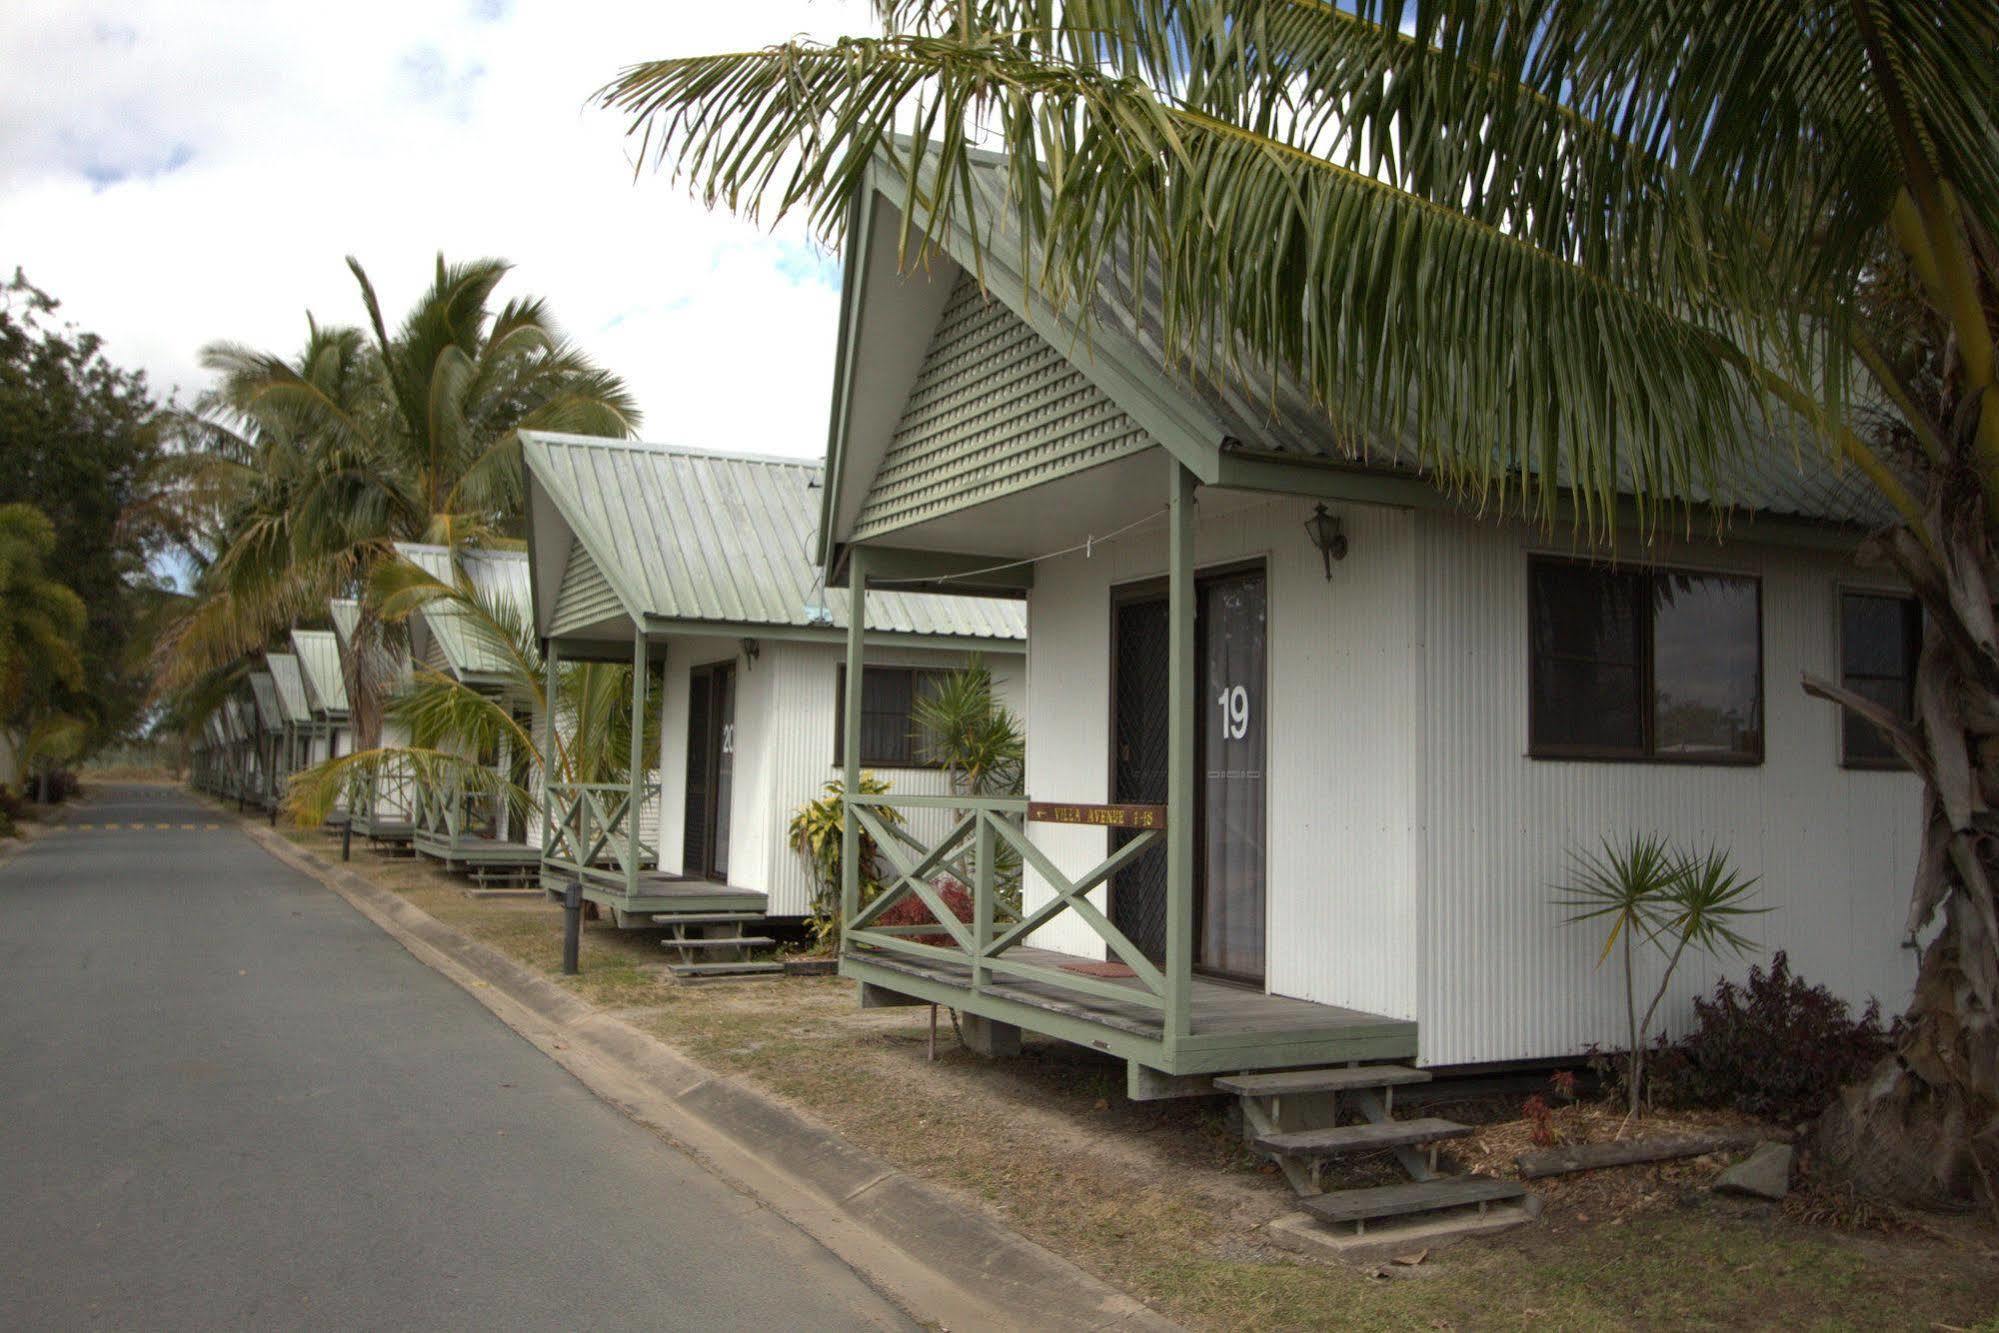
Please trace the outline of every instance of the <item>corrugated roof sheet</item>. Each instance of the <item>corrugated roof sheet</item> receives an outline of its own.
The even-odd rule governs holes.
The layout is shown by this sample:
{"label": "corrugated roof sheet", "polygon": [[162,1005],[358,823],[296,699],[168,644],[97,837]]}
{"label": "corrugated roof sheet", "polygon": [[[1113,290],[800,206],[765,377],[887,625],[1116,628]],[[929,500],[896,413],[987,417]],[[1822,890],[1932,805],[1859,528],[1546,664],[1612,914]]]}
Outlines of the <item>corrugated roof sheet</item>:
{"label": "corrugated roof sheet", "polygon": [[[1226,385],[1174,368],[1166,354],[1156,257],[1139,294],[1125,292],[1128,284],[1107,282],[1099,288],[1095,318],[1133,343],[1162,377],[1179,388],[1213,419],[1220,433],[1253,450],[1334,461],[1402,475],[1420,475],[1419,459],[1405,441],[1378,437],[1358,452],[1350,431],[1345,437],[1294,375],[1248,373]],[[1790,439],[1758,422],[1744,422],[1742,445],[1724,465],[1714,495],[1701,491],[1674,498],[1693,503],[1719,503],[1758,512],[1872,526],[1892,519],[1892,511],[1855,469],[1837,467],[1808,441]],[[972,172],[990,231],[990,257],[1018,262],[1020,240],[1003,164],[989,155]]]}
{"label": "corrugated roof sheet", "polygon": [[267,671],[252,672],[248,678],[257,724],[264,730],[277,730],[281,728],[283,717],[273,676]]}
{"label": "corrugated roof sheet", "polygon": [[337,636],[331,630],[295,630],[291,634],[291,640],[307,690],[309,706],[321,712],[343,715],[349,710]]}
{"label": "corrugated roof sheet", "polygon": [[282,719],[286,722],[308,722],[312,720],[312,711],[306,694],[303,676],[296,656],[284,653],[267,653],[266,658],[276,689]]}
{"label": "corrugated roof sheet", "polygon": [[[430,634],[436,639],[452,672],[459,677],[510,675],[514,662],[496,650],[463,609],[450,603],[434,603],[421,612]],[[477,597],[496,607],[508,609],[525,621],[533,616],[527,553],[523,551],[463,548],[457,552],[457,565]],[[396,551],[443,583],[458,585],[449,547],[398,542]]]}
{"label": "corrugated roof sheet", "polygon": [[[822,468],[815,462],[537,432],[522,432],[525,461],[627,605],[627,610],[643,618],[796,627],[823,624],[807,608],[824,605],[839,628],[848,624],[845,590],[822,590],[812,556]],[[881,591],[867,597],[869,631],[1001,641],[1025,640],[1025,605],[1002,599]]]}

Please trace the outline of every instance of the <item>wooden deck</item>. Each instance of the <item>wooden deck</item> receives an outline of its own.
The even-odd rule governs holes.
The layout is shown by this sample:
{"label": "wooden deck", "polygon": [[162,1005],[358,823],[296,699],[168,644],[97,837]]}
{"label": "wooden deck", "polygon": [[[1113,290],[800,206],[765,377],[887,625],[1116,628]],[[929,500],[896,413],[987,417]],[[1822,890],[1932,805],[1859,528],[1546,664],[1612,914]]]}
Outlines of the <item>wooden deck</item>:
{"label": "wooden deck", "polygon": [[[764,892],[653,870],[640,872],[634,885],[629,885],[622,871],[612,866],[587,869],[581,876],[583,898],[608,911],[613,922],[622,928],[650,928],[656,925],[652,916],[663,913],[722,912],[763,913],[769,900]],[[542,885],[551,895],[559,897],[566,886],[570,871],[556,872],[543,865]]]}
{"label": "wooden deck", "polygon": [[418,831],[413,839],[416,851],[453,867],[537,867],[540,861],[540,848],[528,844],[487,837],[462,834],[452,839],[427,831]]}
{"label": "wooden deck", "polygon": [[[840,960],[841,974],[925,1001],[942,1004],[1113,1053],[1169,1074],[1215,1073],[1415,1057],[1417,1025],[1411,1021],[1286,997],[1195,976],[1190,999],[1190,1034],[1168,1048],[1160,1009],[1134,1001],[1128,1004],[1033,979],[989,975],[982,990],[972,992],[970,966],[951,957],[923,958],[885,950],[850,947]],[[1009,958],[1054,969],[1096,965],[1096,960],[1021,945],[1008,951]],[[1137,980],[1120,983],[1143,995]]]}

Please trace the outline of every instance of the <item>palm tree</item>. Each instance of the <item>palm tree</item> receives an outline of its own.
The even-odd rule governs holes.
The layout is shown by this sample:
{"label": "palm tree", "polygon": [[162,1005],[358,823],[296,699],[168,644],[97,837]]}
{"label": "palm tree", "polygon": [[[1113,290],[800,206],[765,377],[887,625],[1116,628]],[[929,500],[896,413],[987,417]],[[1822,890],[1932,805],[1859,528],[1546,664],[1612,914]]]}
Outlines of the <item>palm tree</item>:
{"label": "palm tree", "polygon": [[82,642],[88,609],[73,590],[50,576],[47,568],[56,555],[54,524],[34,506],[18,503],[0,506],[0,733],[22,780],[39,767],[73,757],[87,730],[87,721],[76,712],[84,682]]}
{"label": "palm tree", "polygon": [[[518,430],[534,428],[609,435],[630,434],[639,415],[620,379],[596,366],[562,338],[540,299],[513,299],[494,309],[494,293],[510,266],[492,258],[454,266],[439,255],[432,285],[391,335],[366,270],[350,256],[370,332],[309,322],[307,345],[294,361],[225,341],[204,349],[204,363],[219,379],[187,427],[205,466],[196,492],[226,518],[228,536],[197,606],[165,644],[164,679],[182,685],[263,644],[268,635],[300,619],[321,617],[328,598],[360,585],[400,539],[463,545],[518,527],[523,495]],[[367,665],[388,660],[388,653],[366,650],[349,658],[347,684],[358,744],[371,747],[378,737],[386,679]],[[385,630],[365,608],[356,639],[378,650]]]}
{"label": "palm tree", "polygon": [[[448,786],[508,803],[520,816],[535,807],[533,774],[552,770],[556,781],[617,782],[628,776],[631,732],[631,667],[604,663],[571,663],[561,667],[554,706],[562,725],[556,729],[554,753],[544,753],[546,737],[517,717],[513,705],[526,704],[533,716],[547,717],[549,708],[545,663],[534,628],[515,608],[477,592],[462,576],[448,584],[408,561],[396,558],[377,567],[370,580],[368,601],[384,625],[399,626],[424,609],[450,609],[480,650],[504,665],[498,690],[481,691],[441,673],[418,667],[413,682],[388,704],[388,714],[402,724],[411,740],[406,746],[366,746],[293,775],[288,791],[287,811],[303,824],[322,822],[341,794],[369,776],[403,772],[437,788]],[[521,784],[478,759],[504,750],[525,758],[529,781]],[[646,708],[642,754],[659,753],[657,698]]]}
{"label": "palm tree", "polygon": [[1958,1198],[1999,1176],[1999,849],[1988,814],[1999,802],[1999,671],[1993,585],[1999,562],[1999,12],[1986,0],[1745,0],[1725,6],[1654,0],[1587,6],[1547,0],[1237,0],[880,0],[881,36],[633,65],[599,95],[696,194],[770,222],[797,212],[837,239],[864,174],[878,160],[902,180],[907,265],[955,225],[980,242],[969,153],[982,137],[1003,142],[1017,261],[1043,299],[1087,325],[1098,284],[1154,270],[1167,354],[1188,373],[1266,383],[1279,370],[1309,387],[1341,440],[1402,440],[1437,484],[1474,501],[1603,537],[1618,524],[1694,521],[1678,504],[1696,493],[1728,498],[1729,466],[1767,422],[1817,467],[1858,470],[1895,515],[1877,540],[1928,612],[1913,724],[1819,681],[1807,687],[1880,725],[1925,784],[1924,835],[1908,928],[1934,925],[1899,1052],[1822,1127],[1825,1157],[1868,1183],[1919,1198]]}

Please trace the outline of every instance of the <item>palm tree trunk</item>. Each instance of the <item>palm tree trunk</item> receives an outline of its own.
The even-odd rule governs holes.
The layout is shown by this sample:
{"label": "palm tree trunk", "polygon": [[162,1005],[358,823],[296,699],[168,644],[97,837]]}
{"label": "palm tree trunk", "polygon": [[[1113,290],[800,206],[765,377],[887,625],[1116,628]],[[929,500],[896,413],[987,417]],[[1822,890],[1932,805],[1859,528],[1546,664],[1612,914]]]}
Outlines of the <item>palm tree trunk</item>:
{"label": "palm tree trunk", "polygon": [[1975,487],[1948,487],[1940,469],[1930,493],[1956,499],[1936,502],[1929,527],[1950,539],[1927,546],[1905,529],[1890,534],[1886,550],[1923,603],[1926,630],[1915,682],[1916,716],[1912,724],[1823,681],[1807,679],[1805,688],[1875,722],[1924,784],[1924,834],[1907,925],[1911,942],[1934,924],[1937,933],[1922,952],[1912,1004],[1903,1019],[1896,1050],[1861,1084],[1848,1088],[1819,1121],[1818,1138],[1823,1166],[1869,1193],[1918,1206],[1964,1208],[1982,1201],[1999,1213],[1999,948],[1994,886],[1999,880],[1999,649],[1995,649],[1993,588],[1999,588],[1999,558]]}

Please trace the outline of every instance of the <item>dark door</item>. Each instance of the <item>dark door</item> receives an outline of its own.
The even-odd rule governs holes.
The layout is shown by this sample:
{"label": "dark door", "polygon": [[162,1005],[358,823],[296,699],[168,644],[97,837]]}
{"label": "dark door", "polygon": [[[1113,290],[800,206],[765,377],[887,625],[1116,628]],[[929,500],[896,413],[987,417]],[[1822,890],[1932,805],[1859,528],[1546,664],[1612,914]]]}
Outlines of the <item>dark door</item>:
{"label": "dark door", "polygon": [[[1168,623],[1166,598],[1149,596],[1123,598],[1114,604],[1113,765],[1111,799],[1116,802],[1163,804],[1167,798],[1167,709]],[[1163,843],[1157,843],[1113,878],[1109,900],[1112,923],[1149,959],[1163,961],[1166,941],[1166,852]],[[1124,846],[1136,835],[1128,831],[1113,832],[1112,848]]]}
{"label": "dark door", "polygon": [[[1267,599],[1264,573],[1256,569],[1201,577],[1196,589],[1197,821],[1196,834],[1195,967],[1207,973],[1260,984],[1264,976],[1266,772]],[[1118,596],[1113,607],[1113,801],[1160,803],[1166,801],[1168,633],[1166,597],[1150,591]],[[1110,918],[1150,959],[1164,961],[1167,857],[1159,845],[1115,877],[1110,897]],[[1133,835],[1113,833],[1114,847]]]}
{"label": "dark door", "polygon": [[725,881],[728,873],[729,816],[732,791],[734,735],[734,663],[723,663],[695,669],[690,675],[689,720],[683,861],[683,874]]}

